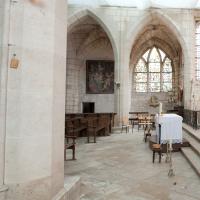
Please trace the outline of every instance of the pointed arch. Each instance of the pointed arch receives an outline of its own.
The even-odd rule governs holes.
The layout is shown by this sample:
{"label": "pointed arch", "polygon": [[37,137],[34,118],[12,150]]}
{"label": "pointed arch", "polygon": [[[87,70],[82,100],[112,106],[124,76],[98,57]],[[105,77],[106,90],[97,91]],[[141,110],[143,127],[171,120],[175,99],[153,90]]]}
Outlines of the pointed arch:
{"label": "pointed arch", "polygon": [[130,61],[130,70],[134,70],[133,69],[135,65],[138,61],[138,60],[149,48],[150,50],[152,46],[155,46],[165,52],[165,55],[166,53],[171,60],[176,54],[176,53],[174,49],[166,42],[162,40],[157,38],[153,38],[153,41],[150,39],[144,42],[140,45],[140,48],[133,52],[133,50],[131,50]]}
{"label": "pointed arch", "polygon": [[130,32],[129,32],[127,36],[127,41],[128,51],[131,55],[132,47],[135,43],[139,34],[140,34],[145,27],[151,23],[152,19],[153,18],[157,19],[162,22],[163,25],[167,25],[165,26],[174,34],[180,45],[182,49],[183,53],[184,63],[188,62],[187,63],[188,66],[189,64],[190,60],[186,60],[187,56],[188,58],[187,46],[186,48],[186,43],[180,32],[181,32],[177,26],[170,18],[170,17],[162,13],[162,11],[154,10],[151,9],[149,13],[145,15],[142,19],[138,21],[134,27],[133,26]]}
{"label": "pointed arch", "polygon": [[89,16],[93,18],[102,28],[106,33],[111,43],[114,54],[115,62],[118,61],[118,52],[116,42],[114,38],[111,30],[103,21],[100,17],[91,10],[87,8],[79,11],[75,13],[68,18],[68,27],[67,25],[68,32],[79,23],[81,19],[87,16]]}

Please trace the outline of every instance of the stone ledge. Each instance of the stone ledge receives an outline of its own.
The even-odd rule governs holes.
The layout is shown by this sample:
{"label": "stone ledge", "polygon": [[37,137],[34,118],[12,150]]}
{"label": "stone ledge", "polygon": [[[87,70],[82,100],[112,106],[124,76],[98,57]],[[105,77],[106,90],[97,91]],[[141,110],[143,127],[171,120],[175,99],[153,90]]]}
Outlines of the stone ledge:
{"label": "stone ledge", "polygon": [[183,124],[183,128],[189,135],[190,133],[190,137],[191,136],[199,142],[200,142],[200,130],[196,130],[194,129],[190,126],[184,123]]}
{"label": "stone ledge", "polygon": [[4,192],[8,190],[10,188],[6,185],[1,185],[0,188],[0,192]]}
{"label": "stone ledge", "polygon": [[64,188],[51,200],[80,200],[80,185],[81,181],[80,177],[74,176],[66,176],[64,182]]}
{"label": "stone ledge", "polygon": [[181,148],[181,150],[183,154],[189,163],[195,171],[200,178],[200,161],[199,157],[200,159],[199,155],[196,154],[191,148],[187,147],[185,148]]}

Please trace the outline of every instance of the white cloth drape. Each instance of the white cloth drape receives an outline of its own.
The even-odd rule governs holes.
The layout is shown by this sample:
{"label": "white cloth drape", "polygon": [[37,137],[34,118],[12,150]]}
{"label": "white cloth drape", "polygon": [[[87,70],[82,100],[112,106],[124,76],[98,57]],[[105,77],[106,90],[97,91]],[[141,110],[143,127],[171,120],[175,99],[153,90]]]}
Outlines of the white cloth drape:
{"label": "white cloth drape", "polygon": [[170,140],[172,140],[172,143],[182,143],[182,122],[183,118],[181,116],[174,114],[164,114],[162,115],[156,115],[156,132],[158,140],[159,140],[159,123],[161,126],[161,137],[160,141],[161,143],[165,143]]}

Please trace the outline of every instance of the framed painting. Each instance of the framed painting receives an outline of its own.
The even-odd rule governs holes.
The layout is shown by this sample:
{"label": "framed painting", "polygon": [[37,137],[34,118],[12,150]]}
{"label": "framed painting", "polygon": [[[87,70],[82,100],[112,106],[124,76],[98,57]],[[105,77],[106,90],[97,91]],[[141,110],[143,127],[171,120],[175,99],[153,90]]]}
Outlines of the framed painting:
{"label": "framed painting", "polygon": [[87,60],[86,63],[86,93],[89,94],[113,94],[114,92],[114,61],[98,60]]}

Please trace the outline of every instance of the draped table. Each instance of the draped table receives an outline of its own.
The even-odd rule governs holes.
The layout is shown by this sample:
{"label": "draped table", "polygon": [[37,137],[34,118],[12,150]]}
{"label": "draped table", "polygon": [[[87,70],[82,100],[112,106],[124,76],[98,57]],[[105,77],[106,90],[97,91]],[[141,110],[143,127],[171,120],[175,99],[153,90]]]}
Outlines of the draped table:
{"label": "draped table", "polygon": [[155,119],[156,125],[157,143],[164,144],[165,144],[170,141],[171,141],[172,144],[177,143],[182,143],[182,138],[183,140],[182,133],[182,122],[183,118],[180,116],[176,114],[163,114],[161,115],[156,115]]}

